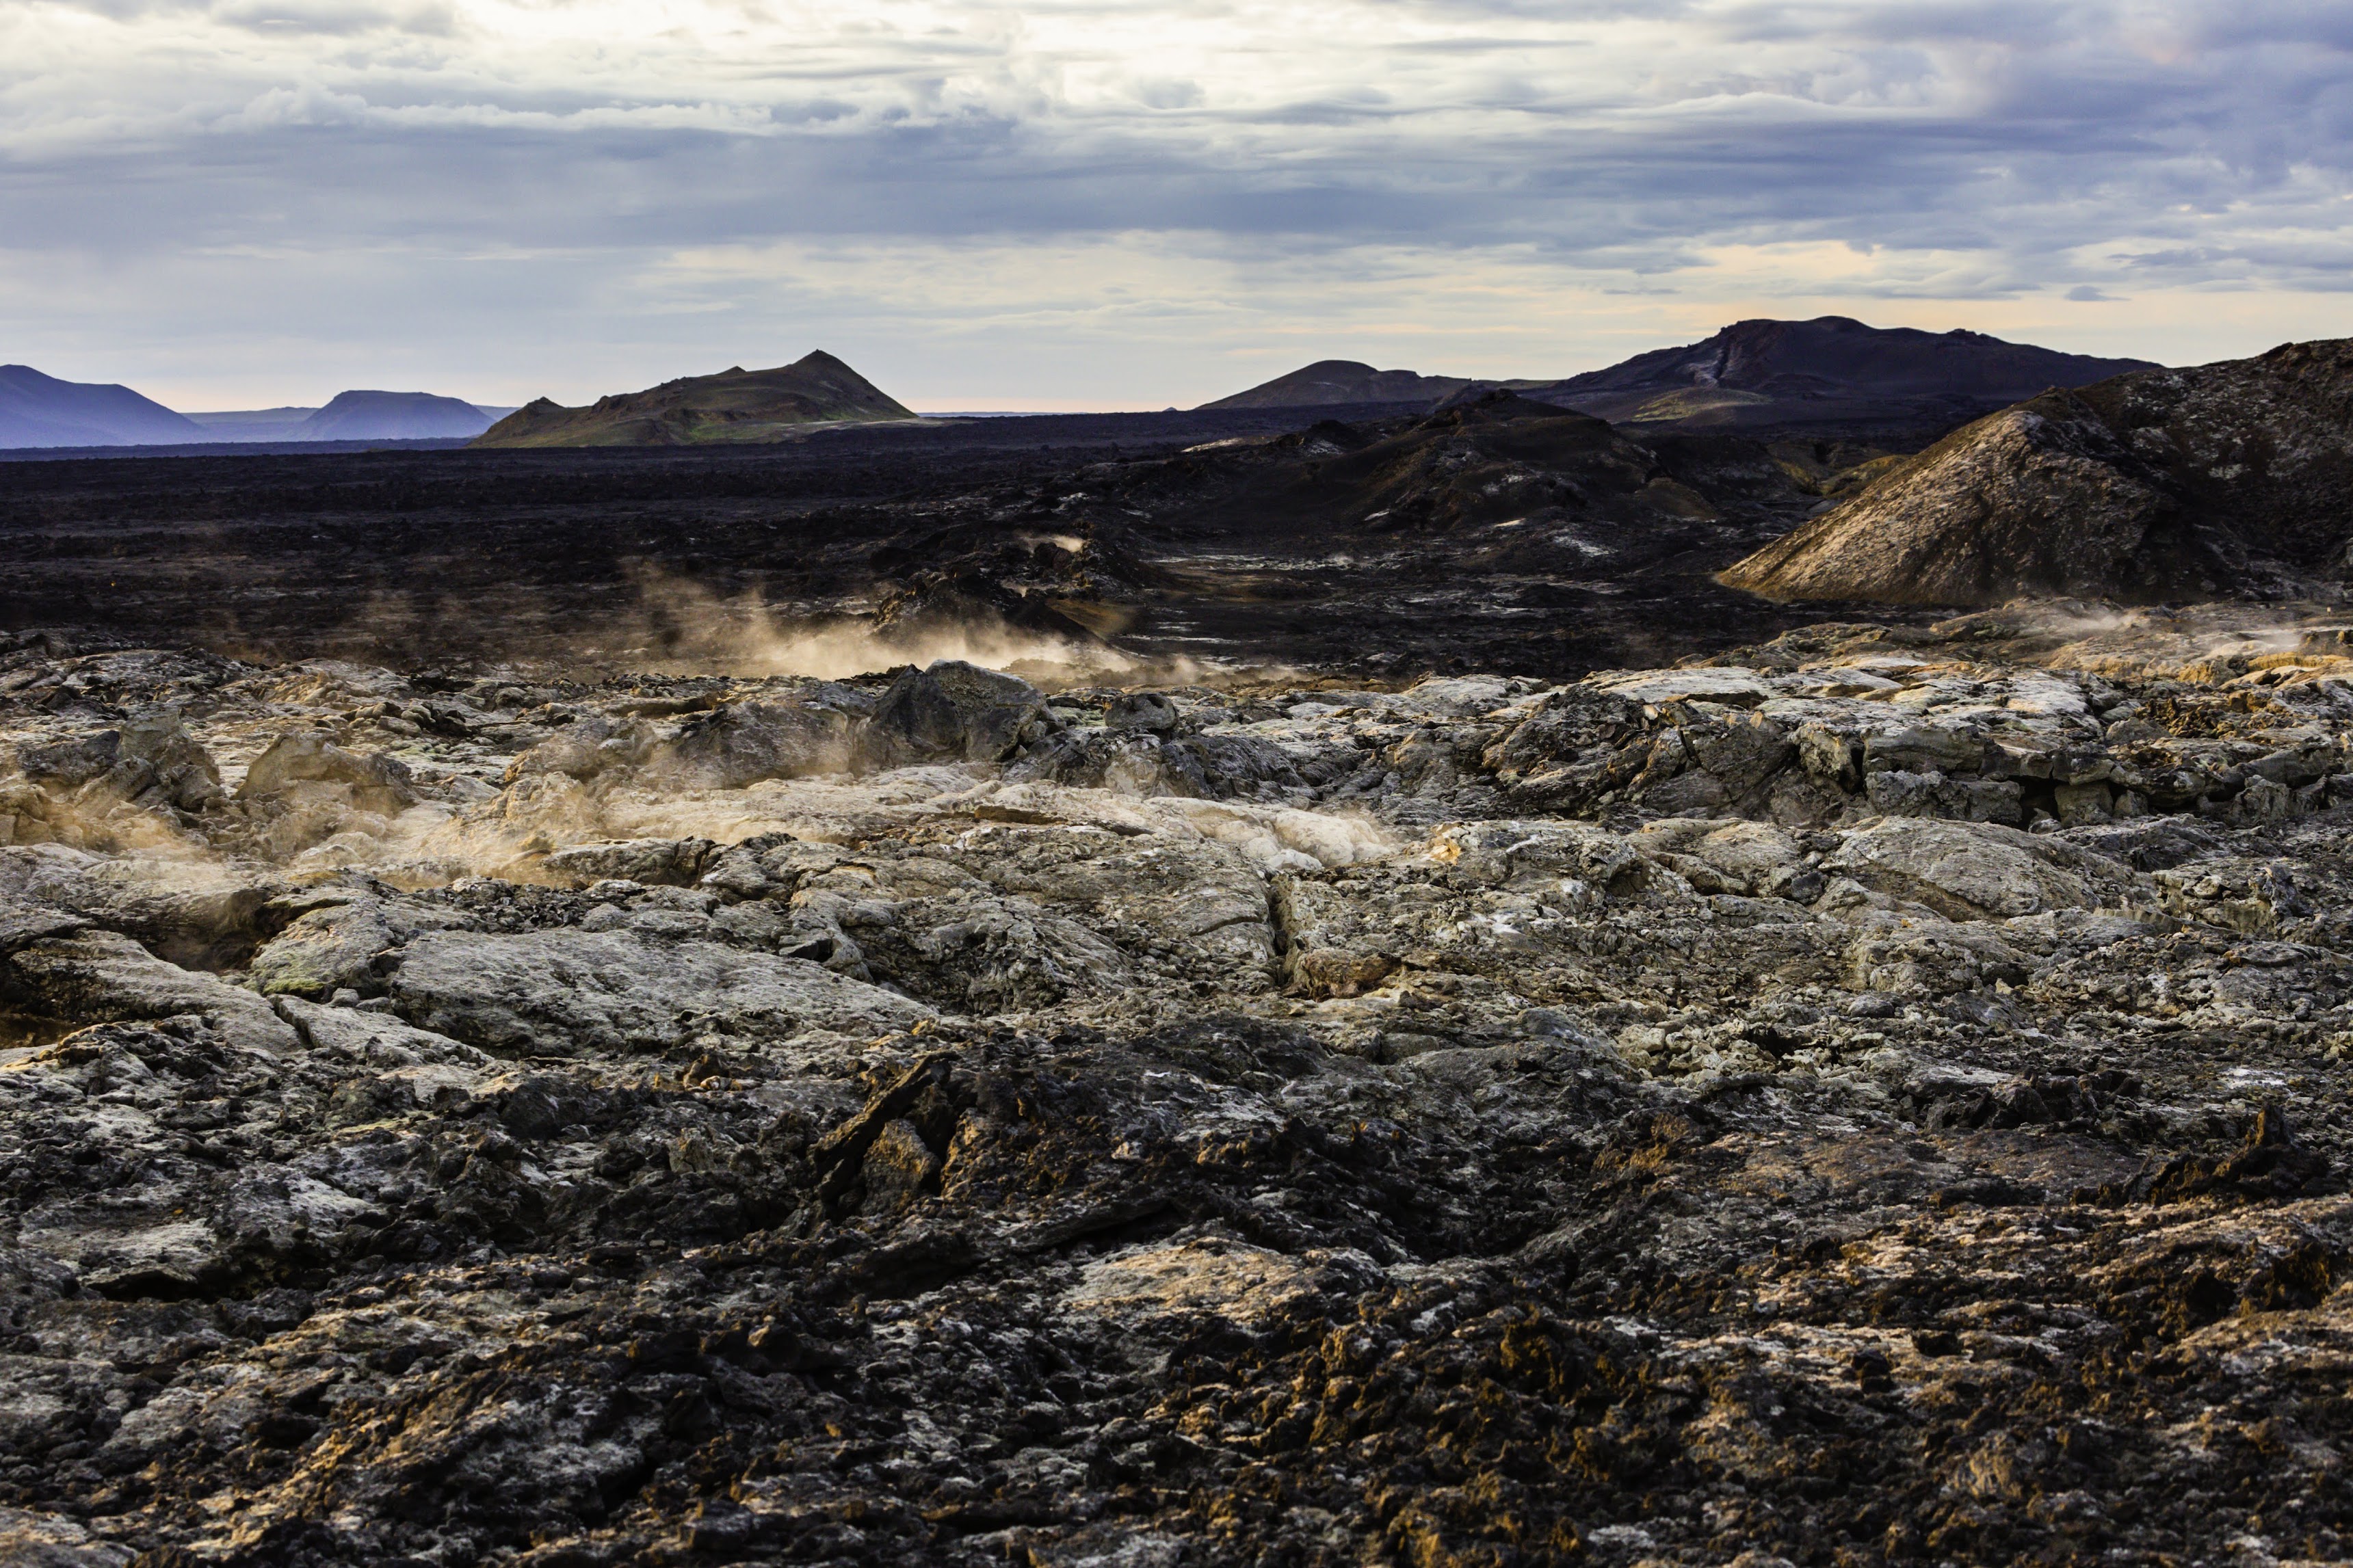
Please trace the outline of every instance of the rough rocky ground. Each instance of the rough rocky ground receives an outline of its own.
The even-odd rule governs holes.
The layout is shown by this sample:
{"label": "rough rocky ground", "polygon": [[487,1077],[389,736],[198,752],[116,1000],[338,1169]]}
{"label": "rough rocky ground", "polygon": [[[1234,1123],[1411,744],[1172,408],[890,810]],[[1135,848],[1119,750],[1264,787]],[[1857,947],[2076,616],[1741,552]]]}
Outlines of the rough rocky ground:
{"label": "rough rocky ground", "polygon": [[268,663],[47,633],[10,635],[0,668],[0,1558],[47,1564],[1179,1563],[2289,1563],[2348,1554],[2353,1240],[2345,1099],[2353,1083],[2353,649],[2329,616],[2041,605],[1928,624],[1820,623],[1687,665],[1553,679],[1482,673],[1375,690],[1296,675],[1044,689],[952,661],[840,680],[612,673],[610,665]]}

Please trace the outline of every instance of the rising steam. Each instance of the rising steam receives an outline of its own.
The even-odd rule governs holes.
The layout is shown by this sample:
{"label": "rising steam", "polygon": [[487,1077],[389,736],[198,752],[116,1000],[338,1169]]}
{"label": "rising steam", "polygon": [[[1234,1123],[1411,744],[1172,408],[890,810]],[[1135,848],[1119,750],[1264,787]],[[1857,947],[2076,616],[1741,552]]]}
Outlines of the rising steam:
{"label": "rising steam", "polygon": [[607,630],[602,647],[584,650],[590,658],[619,658],[656,672],[720,674],[747,678],[790,676],[838,679],[906,665],[956,659],[1022,675],[1041,685],[1069,685],[1127,675],[1139,669],[1138,661],[1111,647],[1023,630],[993,616],[931,617],[888,626],[839,615],[795,616],[774,607],[755,590],[725,599],[699,584],[649,569],[638,574],[638,603],[629,616]]}

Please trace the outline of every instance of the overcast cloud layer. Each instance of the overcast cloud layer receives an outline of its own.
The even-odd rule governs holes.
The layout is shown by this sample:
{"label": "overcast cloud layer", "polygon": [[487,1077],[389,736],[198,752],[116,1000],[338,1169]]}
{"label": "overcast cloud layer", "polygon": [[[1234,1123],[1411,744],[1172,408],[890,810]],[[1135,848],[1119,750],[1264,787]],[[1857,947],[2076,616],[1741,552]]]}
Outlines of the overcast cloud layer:
{"label": "overcast cloud layer", "polygon": [[1966,325],[2067,348],[2193,363],[2353,327],[2353,7],[2267,3],[1540,3],[1536,0],[1297,0],[1008,6],[960,0],[807,5],[709,0],[0,0],[0,355],[78,380],[123,380],[184,408],[319,401],[344,385],[418,387],[490,401],[568,400],[826,346],[919,407],[1147,406],[1200,401],[1325,354],[1455,374],[1566,374],[1750,315],[1855,314],[1882,324]]}

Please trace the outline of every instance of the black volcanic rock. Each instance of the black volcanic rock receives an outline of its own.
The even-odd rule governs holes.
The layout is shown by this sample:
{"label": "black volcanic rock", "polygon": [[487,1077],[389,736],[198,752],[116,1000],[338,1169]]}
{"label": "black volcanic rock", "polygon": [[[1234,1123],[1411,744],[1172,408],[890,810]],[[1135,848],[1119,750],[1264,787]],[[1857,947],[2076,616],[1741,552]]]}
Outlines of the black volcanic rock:
{"label": "black volcanic rock", "polygon": [[1517,384],[1525,393],[1616,421],[1758,426],[1828,417],[1883,418],[1901,412],[1945,410],[1962,417],[2030,397],[2051,386],[2075,387],[2126,372],[2157,368],[2148,362],[2070,354],[1961,330],[1938,334],[1907,328],[1879,329],[1842,316],[1799,321],[1757,320],[1736,322],[1699,343],[1650,352],[1605,369],[1544,384]]}
{"label": "black volcanic rock", "polygon": [[1966,426],[1911,461],[1895,465],[1843,503],[1725,571],[1722,582],[1778,599],[1834,598],[1926,605],[1993,604],[2026,592],[2105,595],[2141,601],[2292,587],[2301,579],[2341,577],[2353,520],[2353,340],[2284,345],[2255,359],[2123,375],[2077,392],[2052,391]]}
{"label": "black volcanic rock", "polygon": [[[1430,416],[1373,405],[1310,425],[1296,412],[1053,416],[840,426],[776,444],[656,449],[395,452],[0,464],[0,626],[104,626],[126,636],[311,656],[452,659],[501,650],[647,647],[675,655],[759,642],[758,603],[794,617],[842,616],[894,644],[886,665],[953,654],[935,636],[978,625],[1075,648],[1107,639],[1132,655],[1364,661],[1394,676],[1432,669],[1556,673],[1641,664],[1777,635],[1800,615],[1715,583],[1712,574],[1799,525],[1820,498],[1759,441],[1716,433],[1651,432],[1632,442],[1598,422],[1523,398]],[[649,574],[695,587],[681,600],[649,590]],[[1840,448],[1824,464],[1843,472],[1858,457]]]}
{"label": "black volcanic rock", "polygon": [[476,407],[459,399],[427,394],[345,390],[287,434],[286,439],[311,440],[462,438],[479,436],[491,427],[491,419]]}
{"label": "black volcanic rock", "polygon": [[1360,362],[1328,360],[1315,363],[1240,393],[1202,405],[1204,409],[1322,406],[1372,404],[1429,404],[1474,384],[1462,377],[1427,376],[1405,370],[1381,371]]}
{"label": "black volcanic rock", "polygon": [[[1498,389],[1458,394],[1458,400],[1392,434],[1346,451],[1318,429],[1269,446],[1271,464],[1235,493],[1221,493],[1215,504],[1225,510],[1275,519],[1312,520],[1376,532],[1454,531],[1530,520],[1553,523],[1576,516],[1627,517],[1680,486],[1646,491],[1664,472],[1655,454],[1618,434],[1603,421]],[[1706,516],[1715,510],[1696,494],[1684,492],[1671,510]]]}
{"label": "black volcanic rock", "polygon": [[26,365],[0,365],[0,447],[81,447],[178,443],[206,439],[201,426],[120,384],[77,384],[59,380]]}

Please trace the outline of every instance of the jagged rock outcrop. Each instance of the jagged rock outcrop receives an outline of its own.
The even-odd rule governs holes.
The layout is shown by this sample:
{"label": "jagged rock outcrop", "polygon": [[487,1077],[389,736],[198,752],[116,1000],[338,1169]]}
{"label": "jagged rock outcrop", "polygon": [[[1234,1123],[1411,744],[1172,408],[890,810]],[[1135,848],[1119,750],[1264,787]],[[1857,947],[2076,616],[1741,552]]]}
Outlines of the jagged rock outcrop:
{"label": "jagged rock outcrop", "polygon": [[1721,582],[1775,598],[1985,605],[2030,593],[2114,597],[2132,601],[2211,597],[2225,591],[2291,591],[2297,584],[2341,578],[2353,530],[2353,341],[2287,344],[2256,359],[2125,375],[2073,393],[2051,392],[1963,428],[1721,574]]}

